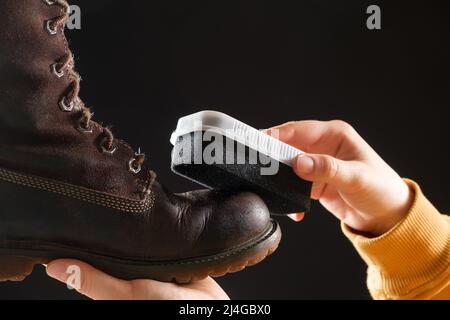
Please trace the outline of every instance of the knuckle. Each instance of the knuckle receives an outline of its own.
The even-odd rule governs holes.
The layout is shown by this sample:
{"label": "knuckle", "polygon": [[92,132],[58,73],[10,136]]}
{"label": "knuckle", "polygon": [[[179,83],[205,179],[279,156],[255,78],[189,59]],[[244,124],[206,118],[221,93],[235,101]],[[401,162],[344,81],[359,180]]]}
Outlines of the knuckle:
{"label": "knuckle", "polygon": [[355,130],[352,125],[342,120],[332,120],[331,122],[335,129],[340,133],[345,136],[350,136],[354,134]]}
{"label": "knuckle", "polygon": [[144,296],[148,297],[147,292],[148,288],[147,284],[146,286],[144,280],[133,280],[127,283],[130,283],[126,289],[126,296],[127,294],[129,298],[130,296],[132,300],[138,300]]}
{"label": "knuckle", "polygon": [[338,176],[339,170],[339,164],[337,160],[335,158],[331,157],[327,156],[329,157],[325,157],[323,163],[324,161],[323,168],[323,172],[326,178],[331,180],[336,178]]}
{"label": "knuckle", "polygon": [[296,126],[298,121],[289,121],[282,125],[282,127],[289,128],[293,128],[293,130]]}

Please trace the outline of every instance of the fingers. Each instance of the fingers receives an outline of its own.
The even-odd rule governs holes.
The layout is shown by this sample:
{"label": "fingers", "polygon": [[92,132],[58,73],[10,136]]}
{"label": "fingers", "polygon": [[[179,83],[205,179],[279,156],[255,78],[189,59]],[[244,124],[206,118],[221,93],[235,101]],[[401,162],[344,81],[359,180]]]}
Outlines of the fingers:
{"label": "fingers", "polygon": [[136,280],[128,281],[117,279],[102,272],[85,263],[76,260],[63,259],[50,262],[47,266],[47,274],[51,277],[64,283],[81,293],[93,299],[98,300],[177,300],[181,299],[185,300],[208,299],[229,299],[227,295],[217,283],[209,277],[203,280],[183,285],[178,285],[174,283],[166,283],[153,280]]}
{"label": "fingers", "polygon": [[335,156],[339,146],[342,145],[343,140],[351,140],[358,137],[358,135],[354,129],[348,124],[343,121],[338,120],[328,121],[321,121],[308,120],[304,121],[289,122],[284,124],[267,130],[266,133],[275,137],[286,143],[291,145],[306,152],[313,153],[323,153]]}
{"label": "fingers", "polygon": [[328,155],[316,154],[305,154],[296,158],[293,168],[297,175],[306,180],[322,184],[320,185],[329,184],[341,190],[346,191],[354,187],[356,177],[354,165],[353,163],[346,161],[340,160]]}
{"label": "fingers", "polygon": [[299,222],[303,220],[305,215],[305,214],[306,213],[303,212],[299,213],[290,214],[287,216],[296,222]]}
{"label": "fingers", "polygon": [[75,260],[68,260],[64,259],[50,262],[47,266],[47,274],[53,278],[67,284],[81,293],[95,300],[105,300],[128,299],[130,295],[131,288],[129,283],[123,280],[117,279],[102,272],[83,262]]}
{"label": "fingers", "polygon": [[[269,129],[265,132],[268,134],[299,149],[306,150],[309,146],[314,144],[319,139],[321,133],[317,131],[317,127],[321,126],[321,122],[317,121],[300,121],[296,122],[289,122]],[[315,131],[311,130],[315,128]]]}

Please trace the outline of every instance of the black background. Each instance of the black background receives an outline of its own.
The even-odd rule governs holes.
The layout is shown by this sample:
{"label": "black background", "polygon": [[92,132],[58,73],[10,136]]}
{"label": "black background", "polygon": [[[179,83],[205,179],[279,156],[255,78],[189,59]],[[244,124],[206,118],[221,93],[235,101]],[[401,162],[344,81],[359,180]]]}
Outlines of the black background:
{"label": "black background", "polygon": [[[449,57],[450,14],[448,1],[423,1],[301,0],[295,1],[229,0],[177,1],[173,0],[147,1],[72,0],[82,8],[82,31],[67,31],[83,81],[81,96],[94,110],[96,119],[114,125],[115,133],[146,152],[161,181],[174,191],[184,191],[196,186],[170,172],[170,135],[179,117],[203,109],[216,109],[234,116],[255,127],[264,128],[291,120],[310,119],[342,119],[350,122],[398,173],[419,182],[427,195],[438,208],[445,212],[450,206],[447,182],[450,178],[447,110],[450,104]],[[311,213],[299,225],[280,217],[284,238],[278,252],[261,264],[218,280],[232,298],[369,298],[365,283],[365,266],[341,232],[336,219],[315,202]],[[81,298],[47,276],[40,266],[34,274],[22,283],[0,283],[0,298]],[[366,7],[371,4],[379,4],[382,10],[382,30],[370,31],[366,28]]]}

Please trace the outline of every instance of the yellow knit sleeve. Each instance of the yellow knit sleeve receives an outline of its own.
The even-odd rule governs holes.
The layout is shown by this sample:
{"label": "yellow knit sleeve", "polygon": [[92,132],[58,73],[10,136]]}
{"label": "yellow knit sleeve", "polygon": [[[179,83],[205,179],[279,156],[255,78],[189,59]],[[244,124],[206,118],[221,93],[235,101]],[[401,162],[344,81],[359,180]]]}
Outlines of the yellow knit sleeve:
{"label": "yellow knit sleeve", "polygon": [[406,217],[387,233],[375,238],[368,238],[354,233],[347,225],[342,224],[343,233],[348,237],[368,266],[367,275],[367,284],[373,299],[450,299],[450,217],[439,213],[435,207],[425,197],[417,184],[410,180],[404,179],[415,192],[415,199],[411,208]]}

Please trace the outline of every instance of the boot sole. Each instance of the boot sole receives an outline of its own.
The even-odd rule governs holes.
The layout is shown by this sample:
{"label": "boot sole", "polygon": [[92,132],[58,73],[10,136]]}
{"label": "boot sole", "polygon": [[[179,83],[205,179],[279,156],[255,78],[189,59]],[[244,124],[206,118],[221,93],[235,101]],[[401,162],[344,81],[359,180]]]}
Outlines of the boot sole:
{"label": "boot sole", "polygon": [[121,259],[84,252],[76,249],[53,244],[45,244],[27,241],[0,241],[0,281],[21,281],[31,274],[36,264],[46,264],[53,260],[63,258],[77,259],[86,262],[107,273],[119,278],[127,280],[140,279],[152,279],[167,282],[187,283],[193,281],[204,279],[208,276],[218,277],[226,274],[240,271],[247,267],[259,263],[276,250],[281,240],[281,229],[276,221],[272,219],[272,224],[262,235],[243,244],[221,253],[213,255],[188,259],[168,261],[153,261]]}

